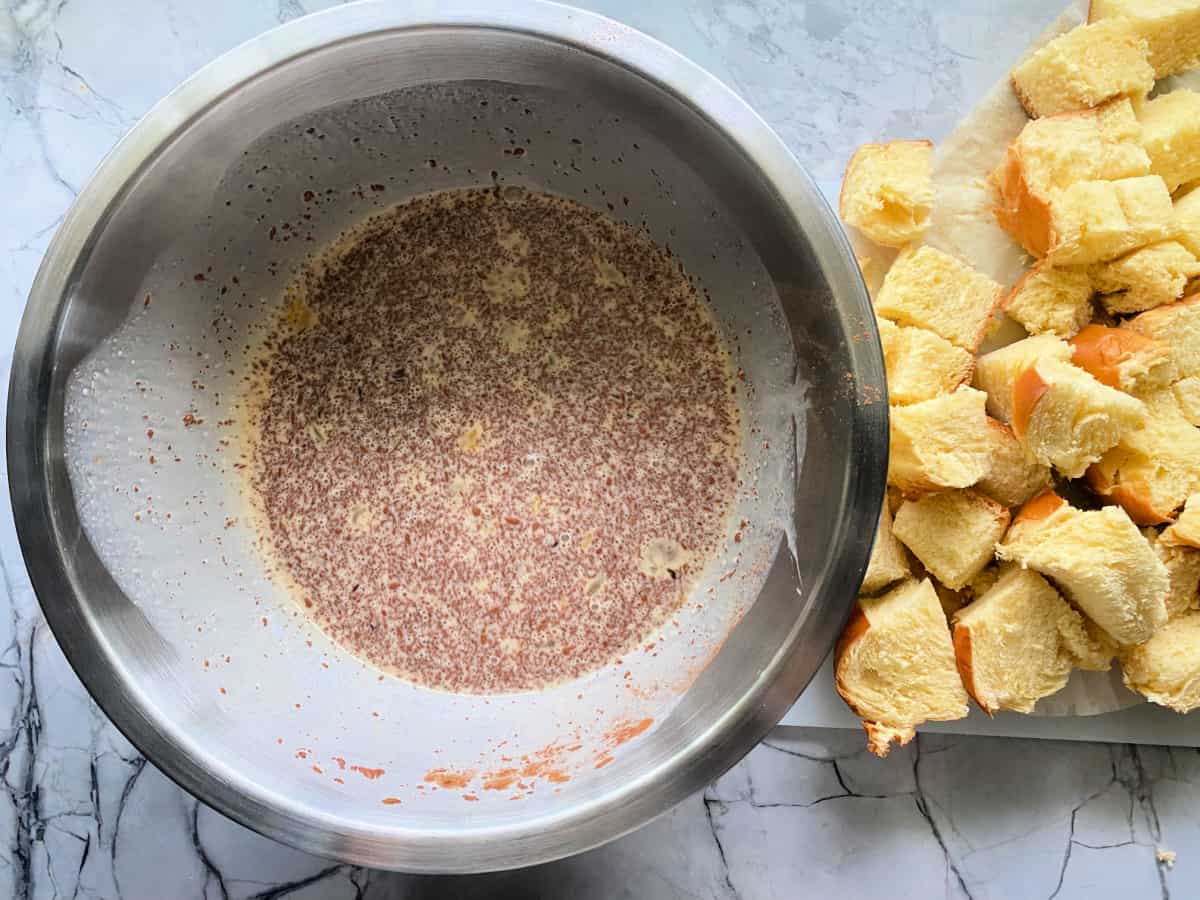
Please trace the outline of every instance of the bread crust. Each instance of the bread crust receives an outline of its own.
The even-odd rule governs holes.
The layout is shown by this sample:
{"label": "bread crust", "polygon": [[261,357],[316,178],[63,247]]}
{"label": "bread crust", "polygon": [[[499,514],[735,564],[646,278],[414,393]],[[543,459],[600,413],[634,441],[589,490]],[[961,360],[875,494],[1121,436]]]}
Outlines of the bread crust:
{"label": "bread crust", "polygon": [[1127,329],[1112,328],[1097,324],[1090,324],[1068,341],[1073,349],[1072,362],[1092,375],[1103,384],[1121,390],[1121,379],[1120,364],[1139,352],[1160,347],[1159,342],[1140,333]]}
{"label": "bread crust", "polygon": [[[1003,163],[988,176],[996,190],[999,201],[992,209],[998,223],[1032,255],[1042,259],[1056,242],[1050,200],[1035,193],[1026,179],[1019,149],[1013,144],[1008,147]],[[1013,293],[1020,288],[1023,278]],[[1019,99],[1023,95],[1017,90]]]}
{"label": "bread crust", "polygon": [[1049,389],[1049,384],[1044,381],[1038,372],[1036,364],[1026,369],[1014,382],[1013,393],[1013,409],[1011,427],[1018,438],[1025,438],[1035,407]]}
{"label": "bread crust", "polygon": [[989,718],[994,716],[995,709],[981,699],[975,681],[972,640],[969,625],[958,623],[954,625],[952,636],[956,665],[964,687],[968,694]]}
{"label": "bread crust", "polygon": [[1046,519],[1059,509],[1066,505],[1066,501],[1051,488],[1047,488],[1023,505],[1010,525],[1010,529],[1015,528],[1019,525],[1035,523]]}

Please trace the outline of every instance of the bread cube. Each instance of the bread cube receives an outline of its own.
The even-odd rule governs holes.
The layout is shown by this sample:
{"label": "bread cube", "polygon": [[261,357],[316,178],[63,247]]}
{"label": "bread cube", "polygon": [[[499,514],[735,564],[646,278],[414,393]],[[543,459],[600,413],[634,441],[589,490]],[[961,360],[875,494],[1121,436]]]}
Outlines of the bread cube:
{"label": "bread cube", "polygon": [[1175,227],[1175,214],[1165,182],[1157,174],[1113,181],[1080,181],[1056,193],[1050,204],[1050,216],[1044,243],[1046,247],[1045,257],[1057,266],[1080,266],[1111,260],[1140,247],[1172,237]]}
{"label": "bread cube", "polygon": [[1193,256],[1200,258],[1200,187],[1194,187],[1179,193],[1174,199],[1175,239],[1188,249]]}
{"label": "bread cube", "polygon": [[1093,109],[1036,119],[1026,124],[1017,138],[1009,145],[1002,163],[989,175],[999,197],[995,213],[998,222],[1035,256],[1043,256],[1049,248],[1050,204],[1056,193],[1079,181],[1122,179],[1150,174],[1150,160],[1139,140],[1141,128],[1128,98],[1122,98]]}
{"label": "bread cube", "polygon": [[1042,262],[1036,265],[1027,272],[1002,302],[1001,307],[1009,317],[1015,320],[1033,335],[1048,334],[1067,339],[1079,332],[1092,318],[1093,310],[1091,299],[1093,292],[1090,275],[1085,269],[1056,269]]}
{"label": "bread cube", "polygon": [[893,519],[889,504],[885,502],[882,507],[866,573],[861,588],[862,594],[873,594],[911,574],[905,550],[893,534],[892,527]]}
{"label": "bread cube", "polygon": [[1140,394],[1169,387],[1177,376],[1169,345],[1131,330],[1092,324],[1069,341],[1073,351],[1072,362],[1089,373],[1103,384],[1133,394]]}
{"label": "bread cube", "polygon": [[1140,312],[1173,302],[1182,297],[1190,279],[1200,276],[1200,262],[1181,242],[1171,240],[1148,245],[1110,262],[1098,264],[1091,269],[1091,278],[1102,304],[1109,313],[1116,315]]}
{"label": "bread cube", "polygon": [[1018,566],[1006,567],[993,587],[953,617],[953,640],[957,664],[966,691],[989,716],[1000,710],[1031,713],[1037,701],[1064,688],[1075,663],[1061,636],[1064,631],[1083,628],[1082,618],[1042,576]]}
{"label": "bread cube", "polygon": [[1191,493],[1200,488],[1200,431],[1182,416],[1173,393],[1167,389],[1142,396],[1147,411],[1143,426],[1127,431],[1115,446],[1086,471],[1088,483],[1095,492],[1124,508],[1132,520],[1140,525],[1152,525],[1170,522]]}
{"label": "bread cube", "polygon": [[1138,110],[1138,117],[1142,127],[1142,143],[1151,161],[1151,172],[1163,178],[1169,190],[1173,192],[1182,185],[1200,177],[1200,94],[1184,89],[1178,89],[1146,101]]}
{"label": "bread cube", "polygon": [[989,414],[1004,423],[1010,423],[1012,415],[1013,389],[1018,377],[1038,360],[1044,358],[1057,359],[1065,362],[1071,360],[1073,351],[1069,344],[1053,335],[1047,334],[1029,337],[982,355],[977,359],[973,381],[974,386],[987,393],[987,410]]}
{"label": "bread cube", "polygon": [[1121,326],[1166,343],[1170,348],[1177,375],[1180,379],[1200,375],[1200,295],[1194,295],[1183,300],[1147,311],[1125,322]]}
{"label": "bread cube", "polygon": [[988,473],[975,485],[976,489],[1006,507],[1020,506],[1051,484],[1050,466],[1026,459],[1023,446],[1009,427],[989,417],[987,425],[992,444],[991,462]]}
{"label": "bread cube", "polygon": [[1168,623],[1144,643],[1126,650],[1121,654],[1120,661],[1125,685],[1151,702],[1182,714],[1200,707],[1200,611],[1191,611],[1181,615]]}
{"label": "bread cube", "polygon": [[1170,590],[1167,571],[1141,533],[1122,508],[1109,506],[1099,510],[1076,510],[1052,492],[1046,492],[1024,506],[996,551],[999,559],[1016,562],[1053,580],[1069,599],[1120,645],[1132,645],[1147,640],[1167,619],[1165,600]]}
{"label": "bread cube", "polygon": [[1188,497],[1183,511],[1178,517],[1174,524],[1165,529],[1160,536],[1160,540],[1165,544],[1173,546],[1189,547],[1200,549],[1200,492]]}
{"label": "bread cube", "polygon": [[1194,375],[1179,379],[1171,387],[1184,417],[1195,426],[1200,426],[1200,376]]}
{"label": "bread cube", "polygon": [[963,385],[953,393],[906,406],[891,408],[891,447],[888,481],[908,494],[970,487],[988,473],[992,447],[984,409],[986,394]]}
{"label": "bread cube", "polygon": [[921,328],[898,325],[886,319],[879,319],[878,324],[887,375],[888,398],[891,404],[903,405],[929,399],[950,392],[970,379],[974,364],[972,354],[930,331]]}
{"label": "bread cube", "polygon": [[1103,385],[1082,369],[1055,359],[1041,359],[1023,372],[1014,383],[1012,429],[1031,459],[1051,465],[1067,478],[1079,477],[1108,450],[1117,444],[1126,433],[1140,426],[1145,418],[1145,409],[1140,401],[1122,392]]}
{"label": "bread cube", "polygon": [[903,251],[890,269],[875,300],[875,308],[878,315],[899,324],[924,328],[971,352],[976,350],[1001,299],[1002,290],[998,284],[948,254],[928,246]]}
{"label": "bread cube", "polygon": [[1146,41],[1124,20],[1108,20],[1078,27],[1056,38],[1032,54],[1013,70],[1011,78],[1016,95],[1028,114],[1034,118],[1095,106],[1122,95],[1137,97],[1145,96],[1154,85],[1154,71],[1147,58],[1149,49]]}
{"label": "bread cube", "polygon": [[1061,624],[1060,637],[1063,647],[1073,659],[1075,668],[1087,671],[1108,672],[1111,668],[1112,662],[1119,652],[1119,645],[1102,629],[1086,616],[1081,615],[1076,619],[1066,619]]}
{"label": "bread cube", "polygon": [[1089,11],[1089,23],[1112,18],[1124,19],[1128,28],[1147,42],[1149,62],[1157,79],[1197,67],[1200,63],[1200,6],[1193,0],[1091,0]]}
{"label": "bread cube", "polygon": [[1168,619],[1176,618],[1187,611],[1200,608],[1200,550],[1186,545],[1174,545],[1161,540],[1159,534],[1149,527],[1143,531],[1159,559],[1167,570],[1170,587],[1170,591],[1166,601]]}
{"label": "bread cube", "polygon": [[926,721],[954,720],[967,716],[967,697],[956,667],[950,632],[938,596],[929,580],[907,581],[880,598],[861,598],[835,649],[835,683],[839,693],[854,713],[862,718],[871,752],[886,757],[892,741],[903,746],[915,736],[915,727]]}
{"label": "bread cube", "polygon": [[940,583],[951,590],[961,590],[993,560],[996,543],[1002,538],[1010,519],[1008,508],[971,489],[934,494],[905,502],[896,514],[892,532]]}
{"label": "bread cube", "polygon": [[927,229],[934,200],[932,177],[932,143],[928,141],[894,141],[886,144],[866,144],[858,148],[847,165],[839,200],[840,215],[843,221],[856,228],[877,244],[899,248],[920,238]]}

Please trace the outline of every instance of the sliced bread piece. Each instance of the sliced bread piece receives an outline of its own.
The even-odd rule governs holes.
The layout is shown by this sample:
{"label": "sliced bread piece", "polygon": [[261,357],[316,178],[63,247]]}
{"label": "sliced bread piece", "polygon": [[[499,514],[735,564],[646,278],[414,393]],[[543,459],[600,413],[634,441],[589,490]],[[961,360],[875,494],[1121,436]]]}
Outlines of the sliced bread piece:
{"label": "sliced bread piece", "polygon": [[1148,59],[1157,79],[1197,67],[1200,63],[1200,5],[1193,0],[1091,0],[1089,11],[1089,23],[1111,18],[1125,19],[1136,34],[1147,41]]}
{"label": "sliced bread piece", "polygon": [[1046,492],[1025,505],[997,550],[997,557],[1034,570],[1053,580],[1069,599],[1121,646],[1145,642],[1166,620],[1165,601],[1170,589],[1167,571],[1129,516],[1119,506],[1087,511],[1073,508],[1052,492]]}
{"label": "sliced bread piece", "polygon": [[1176,397],[1181,412],[1188,421],[1195,426],[1200,426],[1200,376],[1192,375],[1178,380],[1171,387]]}
{"label": "sliced bread piece", "polygon": [[1017,378],[1038,360],[1045,358],[1057,359],[1066,362],[1071,361],[1073,350],[1069,344],[1054,335],[1047,334],[1028,337],[980,356],[976,363],[973,385],[987,394],[987,410],[989,414],[1005,424],[1011,421],[1013,405],[1013,391]]}
{"label": "sliced bread piece", "polygon": [[1200,185],[1180,192],[1174,197],[1174,211],[1176,239],[1181,243],[1195,256],[1200,258]]}
{"label": "sliced bread piece", "polygon": [[1141,141],[1151,161],[1151,172],[1162,176],[1169,190],[1173,192],[1182,185],[1200,177],[1200,95],[1184,88],[1160,95],[1141,104],[1137,114],[1142,128]]}
{"label": "sliced bread piece", "polygon": [[1183,511],[1174,523],[1162,532],[1160,539],[1166,545],[1189,547],[1200,549],[1200,492],[1188,497]]}
{"label": "sliced bread piece", "polygon": [[1013,433],[1011,428],[989,417],[987,424],[992,443],[991,464],[987,475],[976,484],[976,489],[1006,507],[1018,507],[1049,486],[1051,482],[1050,466],[1027,459],[1021,443]]}
{"label": "sliced bread piece", "polygon": [[1068,619],[1063,622],[1060,634],[1064,648],[1072,657],[1075,667],[1082,670],[1108,672],[1120,649],[1118,644],[1102,629],[1086,616],[1081,615],[1076,619]]}
{"label": "sliced bread piece", "polygon": [[1169,387],[1177,375],[1169,345],[1131,330],[1091,324],[1069,341],[1072,348],[1072,362],[1089,373],[1102,384],[1133,394],[1140,394]]}
{"label": "sliced bread piece", "polygon": [[1092,299],[1093,290],[1089,273],[1083,269],[1055,269],[1043,261],[1031,268],[1013,288],[1000,306],[1008,316],[1018,322],[1033,335],[1048,334],[1067,339],[1076,334],[1091,320],[1093,314]]}
{"label": "sliced bread piece", "polygon": [[1145,418],[1145,408],[1138,399],[1102,384],[1081,368],[1051,358],[1037,361],[1018,377],[1013,388],[1012,429],[1031,459],[1051,465],[1068,478],[1079,477],[1106,452],[1118,443],[1125,434],[1141,425]]}
{"label": "sliced bread piece", "polygon": [[1166,343],[1170,348],[1177,375],[1181,379],[1200,375],[1200,295],[1193,295],[1174,303],[1152,309],[1124,322],[1121,326]]}
{"label": "sliced bread piece", "polygon": [[884,502],[881,511],[867,569],[861,588],[862,594],[873,594],[910,575],[908,560],[904,549],[892,532],[893,519],[889,504]]}
{"label": "sliced bread piece", "polygon": [[999,197],[994,213],[1000,225],[1012,234],[1036,256],[1045,255],[1051,217],[1050,204],[1055,193],[1079,181],[1120,179],[1150,174],[1150,160],[1139,140],[1141,128],[1128,98],[1122,98],[1093,109],[1062,114],[1030,121],[1008,148],[1003,161],[989,176]]}
{"label": "sliced bread piece", "polygon": [[1148,528],[1142,531],[1167,571],[1170,585],[1170,592],[1166,601],[1168,619],[1174,618],[1189,610],[1200,608],[1200,550],[1192,547],[1172,545],[1160,539],[1160,535],[1154,529]]}
{"label": "sliced bread piece", "polygon": [[1054,694],[1066,685],[1075,661],[1062,639],[1063,630],[1083,628],[1082,618],[1041,575],[1017,566],[1006,567],[993,587],[953,617],[953,640],[957,664],[966,691],[989,716],[1000,710],[1030,713],[1039,699]]}
{"label": "sliced bread piece", "polygon": [[1121,315],[1140,312],[1173,302],[1182,297],[1189,281],[1200,275],[1200,261],[1180,241],[1163,241],[1140,248],[1114,260],[1093,266],[1091,270],[1092,283],[1101,295],[1100,301],[1110,314]]}
{"label": "sliced bread piece", "polygon": [[906,406],[890,408],[891,446],[888,482],[908,494],[970,487],[986,475],[990,466],[992,446],[984,410],[986,394],[963,385],[952,393]]}
{"label": "sliced bread piece", "polygon": [[1200,611],[1189,611],[1172,620],[1145,642],[1122,652],[1120,660],[1124,681],[1127,687],[1154,703],[1183,714],[1200,707]]}
{"label": "sliced bread piece", "polygon": [[889,271],[875,301],[877,315],[900,324],[925,328],[971,353],[976,350],[1001,299],[1002,290],[998,284],[948,254],[929,246],[902,251]]}
{"label": "sliced bread piece", "polygon": [[1106,101],[1121,96],[1142,97],[1154,86],[1154,71],[1147,58],[1149,50],[1147,42],[1126,21],[1107,20],[1088,25],[1082,25],[1053,40],[1035,52],[1013,70],[1011,78],[1016,95],[1028,114],[1034,118],[1097,106]]}
{"label": "sliced bread piece", "polygon": [[929,579],[906,582],[879,598],[861,598],[838,643],[835,653],[835,682],[840,696],[863,721],[870,750],[878,756],[886,756],[893,741],[903,746],[913,738],[917,726],[926,721],[952,721],[967,716],[967,697],[956,668],[950,632],[938,597]]}
{"label": "sliced bread piece", "polygon": [[839,200],[840,215],[844,222],[856,228],[877,244],[899,248],[920,238],[928,227],[934,200],[932,177],[932,143],[928,141],[894,141],[886,144],[866,144],[858,148],[847,165]]}
{"label": "sliced bread piece", "polygon": [[896,405],[903,405],[930,399],[950,392],[969,380],[975,363],[972,354],[926,329],[901,325],[882,318],[877,321],[885,363],[889,403]]}
{"label": "sliced bread piece", "polygon": [[1154,525],[1170,522],[1191,493],[1200,488],[1200,431],[1184,418],[1171,390],[1161,390],[1142,396],[1147,411],[1143,426],[1127,431],[1115,446],[1086,471],[1089,485],[1096,493],[1123,507],[1133,521],[1140,525]]}
{"label": "sliced bread piece", "polygon": [[1002,537],[1011,517],[1007,508],[982,494],[971,490],[958,490],[934,494],[905,502],[897,512],[893,527],[894,534],[941,584],[955,591],[961,590],[993,560],[996,544]]}
{"label": "sliced bread piece", "polygon": [[1078,182],[1056,193],[1051,202],[1049,225],[1044,241],[1024,245],[1037,255],[1035,246],[1045,243],[1045,257],[1057,266],[1083,266],[1114,259],[1137,248],[1172,237],[1175,229],[1175,215],[1170,195],[1162,178],[1157,174],[1111,181],[1094,180]]}

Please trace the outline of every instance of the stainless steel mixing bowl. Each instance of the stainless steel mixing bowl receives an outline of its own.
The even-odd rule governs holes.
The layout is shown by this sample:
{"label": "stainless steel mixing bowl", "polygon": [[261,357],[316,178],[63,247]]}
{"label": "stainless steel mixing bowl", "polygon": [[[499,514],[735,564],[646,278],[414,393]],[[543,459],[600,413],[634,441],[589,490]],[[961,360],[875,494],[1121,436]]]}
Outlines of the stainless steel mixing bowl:
{"label": "stainless steel mixing bowl", "polygon": [[[884,487],[888,428],[883,371],[868,298],[837,220],[779,139],[734,93],[668,47],[600,16],[532,0],[493,5],[455,1],[349,5],[286,25],[225,54],[160,102],[106,159],[67,215],[38,274],[20,330],[11,380],[7,446],[12,499],[23,553],[47,619],[77,673],[110,718],[152,761],[186,789],[242,823],[306,850],[372,866],[442,872],[511,868],[574,853],[630,831],[711,781],[745,754],[787,710],[826,656],[852,603],[866,561]],[[626,662],[646,687],[634,693],[607,675],[556,692],[483,700],[435,695],[372,672],[285,611],[288,600],[258,575],[243,527],[235,527],[219,420],[241,343],[222,340],[279,300],[281,285],[306,252],[379,205],[437,188],[490,183],[549,189],[641,226],[672,249],[705,290],[753,386],[748,443],[756,469],[741,501],[754,521],[736,578],[713,580],[712,601],[688,624],[705,654],[687,658],[682,638]],[[571,734],[570,780],[531,785],[514,803],[478,782],[501,737],[528,760],[563,751],[562,734]],[[625,745],[610,712],[653,727]]]}

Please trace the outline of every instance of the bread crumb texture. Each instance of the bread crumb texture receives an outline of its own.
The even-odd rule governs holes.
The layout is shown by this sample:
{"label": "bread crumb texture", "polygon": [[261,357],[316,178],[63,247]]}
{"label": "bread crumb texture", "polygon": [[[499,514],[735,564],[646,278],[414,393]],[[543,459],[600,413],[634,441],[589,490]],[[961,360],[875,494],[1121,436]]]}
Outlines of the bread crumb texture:
{"label": "bread crumb texture", "polygon": [[920,238],[927,230],[934,202],[934,190],[932,178],[932,144],[928,141],[895,141],[885,144],[865,144],[858,149],[848,163],[839,200],[840,215],[844,222],[856,228],[877,244],[892,247],[901,247]]}
{"label": "bread crumb texture", "polygon": [[967,716],[967,696],[957,670],[951,636],[941,604],[930,579],[907,581],[879,598],[861,598],[835,650],[835,679],[838,691],[856,715],[862,718],[871,752],[885,757],[892,743],[907,744],[915,734],[916,726],[926,721],[948,721]]}
{"label": "bread crumb texture", "polygon": [[1035,52],[1013,70],[1012,83],[1017,96],[1027,113],[1034,118],[1098,106],[1104,102],[1121,96],[1144,97],[1154,85],[1154,71],[1148,59],[1149,45],[1128,19],[1111,19],[1077,27],[1053,40]]}

